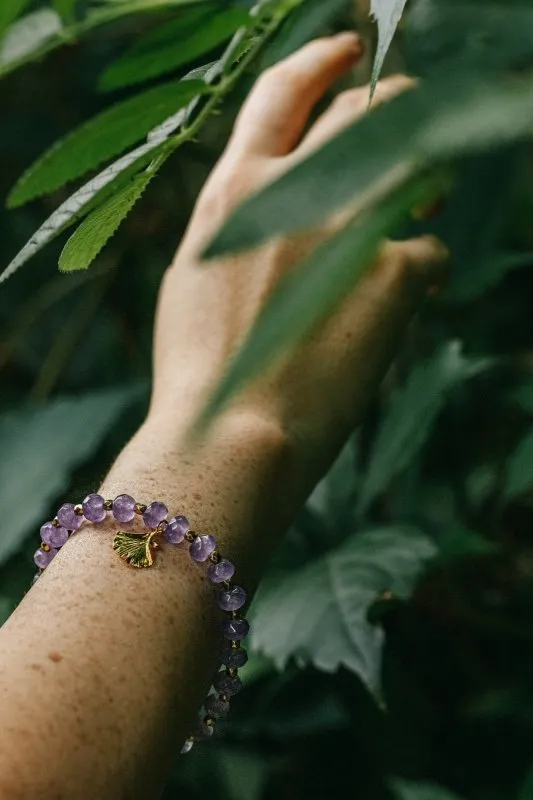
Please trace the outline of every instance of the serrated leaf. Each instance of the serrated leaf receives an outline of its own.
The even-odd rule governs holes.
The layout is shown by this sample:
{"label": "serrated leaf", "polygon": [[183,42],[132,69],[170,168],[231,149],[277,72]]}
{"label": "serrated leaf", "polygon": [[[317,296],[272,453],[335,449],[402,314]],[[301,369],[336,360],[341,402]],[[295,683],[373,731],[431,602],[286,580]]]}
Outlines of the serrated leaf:
{"label": "serrated leaf", "polygon": [[62,28],[62,21],[58,14],[52,9],[44,8],[26,15],[15,22],[11,25],[0,42],[0,69],[8,65],[12,62],[23,60],[29,57],[47,41],[55,36]]}
{"label": "serrated leaf", "polygon": [[164,24],[138,40],[126,54],[112,64],[102,75],[99,86],[104,90],[109,90],[138,83],[172,71],[192,61],[222,44],[233,35],[238,28],[250,22],[250,17],[243,9],[231,8],[218,13],[212,8],[208,11],[195,9],[186,16]]}
{"label": "serrated leaf", "polygon": [[529,490],[533,487],[533,428],[525,435],[509,458],[507,464],[507,476],[504,495],[506,499],[511,499]]}
{"label": "serrated leaf", "polygon": [[358,501],[358,513],[363,514],[371,503],[388,484],[393,477],[406,467],[428,439],[436,419],[446,401],[449,391],[460,382],[476,374],[490,364],[490,360],[465,358],[462,354],[460,342],[452,341],[443,346],[432,358],[414,366],[405,384],[392,394],[375,442]]}
{"label": "serrated leaf", "polygon": [[313,663],[318,669],[331,672],[343,666],[359,675],[372,692],[380,694],[381,653],[384,637],[382,629],[367,622],[368,607],[385,591],[392,591],[397,598],[408,599],[425,564],[437,552],[434,544],[417,529],[392,526],[364,532],[350,537],[342,546],[300,570],[281,576],[273,576],[264,581],[252,606],[252,648],[267,653],[281,669],[291,658]]}
{"label": "serrated leaf", "polygon": [[147,186],[156,173],[145,171],[136,177],[125,187],[87,217],[68,240],[59,258],[59,267],[61,271],[69,272],[88,268],[101,250],[116,231],[121,223],[139,199]]}
{"label": "serrated leaf", "polygon": [[459,796],[444,787],[431,783],[406,781],[404,780],[396,779],[390,782],[390,785],[396,800],[462,800]]}
{"label": "serrated leaf", "polygon": [[97,392],[73,398],[57,399],[41,406],[31,406],[0,416],[0,447],[10,458],[0,460],[0,511],[3,522],[0,532],[0,564],[18,550],[33,527],[38,537],[38,528],[53,511],[49,505],[63,491],[67,489],[72,471],[92,455],[109,429],[136,396],[136,390],[121,389]]}
{"label": "serrated leaf", "polygon": [[291,348],[328,317],[368,266],[383,239],[408,211],[421,191],[420,185],[406,187],[387,198],[369,212],[362,215],[355,223],[334,236],[299,265],[284,276],[269,299],[251,332],[211,397],[198,422],[198,427],[205,425],[224,407],[235,393],[266,368],[286,350]]}
{"label": "serrated leaf", "polygon": [[114,193],[120,191],[131,178],[151,161],[164,152],[167,145],[165,141],[155,139],[140,146],[112,164],[69,197],[40,227],[0,275],[0,284],[4,281],[58,235],[92,210],[105,202]]}
{"label": "serrated leaf", "polygon": [[236,209],[206,249],[204,257],[209,258],[250,248],[273,236],[307,228],[348,204],[362,203],[366,195],[375,191],[384,176],[397,169],[405,180],[407,170],[413,174],[422,166],[437,164],[462,153],[477,152],[530,135],[533,125],[533,74],[528,73],[519,77],[487,80],[465,73],[458,79],[448,77],[424,83],[380,106],[341,132],[322,147]]}
{"label": "serrated leaf", "polygon": [[181,109],[195,97],[210,89],[201,80],[184,80],[168,83],[154,88],[107,109],[81,126],[51,148],[24,173],[8,197],[8,206],[13,207],[18,206],[43,194],[49,193],[120,153],[144,137],[154,126],[159,125],[171,115]]}
{"label": "serrated leaf", "polygon": [[118,531],[115,535],[113,541],[113,548],[118,554],[122,558],[130,565],[137,568],[146,568],[152,566],[153,562],[153,558],[150,545],[155,533],[143,533]]}
{"label": "serrated leaf", "polygon": [[378,27],[378,43],[373,65],[370,88],[370,99],[372,99],[378,79],[382,69],[385,58],[390,46],[397,27],[401,19],[407,0],[371,0],[371,14],[376,20]]}
{"label": "serrated leaf", "polygon": [[13,23],[26,7],[30,4],[31,0],[5,0],[0,6],[0,39],[3,35],[9,25]]}

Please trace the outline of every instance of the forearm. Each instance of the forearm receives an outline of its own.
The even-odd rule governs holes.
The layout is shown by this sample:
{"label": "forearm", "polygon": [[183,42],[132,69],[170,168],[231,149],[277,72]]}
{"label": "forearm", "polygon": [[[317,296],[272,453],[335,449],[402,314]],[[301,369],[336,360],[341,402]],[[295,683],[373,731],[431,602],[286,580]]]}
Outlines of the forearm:
{"label": "forearm", "polygon": [[[102,527],[83,526],[66,545],[2,630],[0,663],[2,724],[4,732],[0,754],[0,795],[3,799],[35,797],[111,798],[157,797],[163,786],[168,766],[194,722],[215,670],[220,637],[217,628],[218,613],[201,566],[192,562],[185,548],[163,544],[155,568],[135,571],[120,561],[111,546],[111,522]],[[227,416],[209,436],[200,450],[190,451],[180,424],[171,428],[163,418],[149,420],[120,455],[101,489],[107,498],[127,491],[142,503],[161,498],[173,512],[187,515],[194,529],[215,534],[221,551],[236,563],[238,580],[249,590],[254,588],[262,564],[291,515],[294,502],[286,486],[292,467],[286,441],[277,426],[251,415]]]}

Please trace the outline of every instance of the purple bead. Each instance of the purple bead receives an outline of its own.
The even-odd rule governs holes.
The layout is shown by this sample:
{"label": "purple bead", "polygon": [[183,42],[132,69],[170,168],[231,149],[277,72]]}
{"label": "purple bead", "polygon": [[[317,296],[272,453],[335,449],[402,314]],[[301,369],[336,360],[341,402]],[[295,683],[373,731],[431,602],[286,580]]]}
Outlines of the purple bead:
{"label": "purple bead", "polygon": [[194,740],[189,738],[190,739],[185,740],[185,741],[181,749],[181,754],[185,754],[191,751],[193,747],[194,743]]}
{"label": "purple bead", "polygon": [[190,546],[190,556],[196,561],[201,562],[205,562],[209,556],[216,548],[216,541],[213,536],[203,534],[197,536]]}
{"label": "purple bead", "polygon": [[218,692],[231,697],[237,694],[242,689],[242,682],[238,676],[228,675],[226,671],[219,671],[213,681],[213,685]]}
{"label": "purple bead", "polygon": [[172,544],[180,544],[184,539],[186,534],[189,530],[189,521],[183,516],[175,516],[170,519],[164,533],[164,536],[167,541]]}
{"label": "purple bead", "polygon": [[237,585],[232,587],[229,589],[220,589],[217,594],[217,600],[221,609],[225,611],[236,611],[246,604],[246,591],[241,587]]}
{"label": "purple bead", "polygon": [[135,508],[136,502],[133,497],[126,494],[118,495],[113,502],[112,512],[115,520],[121,523],[127,523],[132,521],[135,515]]}
{"label": "purple bead", "polygon": [[207,571],[209,579],[213,583],[221,583],[231,579],[235,571],[235,567],[229,560],[221,559],[221,561],[216,564],[211,564]]}
{"label": "purple bead", "polygon": [[59,549],[61,547],[65,544],[69,537],[68,530],[64,527],[55,527],[52,522],[46,522],[40,529],[41,538],[43,542],[53,548]]}
{"label": "purple bead", "polygon": [[143,520],[146,526],[151,529],[155,529],[168,515],[168,509],[164,503],[157,501],[151,503],[143,514]]}
{"label": "purple bead", "polygon": [[243,667],[248,662],[248,655],[246,650],[242,648],[232,648],[229,642],[223,649],[221,661],[226,667],[239,668]]}
{"label": "purple bead", "polygon": [[59,551],[53,548],[48,551],[39,548],[34,555],[34,561],[37,566],[41,569],[45,569],[58,552]]}
{"label": "purple bead", "polygon": [[38,581],[41,576],[41,573],[36,573],[33,577],[32,582],[32,586]]}
{"label": "purple bead", "polygon": [[207,698],[204,705],[207,712],[211,716],[216,719],[223,718],[228,714],[230,706],[229,702],[227,700],[223,700],[215,694],[211,693]]}
{"label": "purple bead", "polygon": [[57,517],[61,525],[68,530],[71,531],[77,530],[83,522],[83,516],[76,514],[74,504],[68,503],[62,505],[57,514]]}
{"label": "purple bead", "polygon": [[250,626],[246,619],[231,619],[229,620],[224,620],[221,624],[223,634],[225,639],[236,641],[242,640],[248,634]]}
{"label": "purple bead", "polygon": [[89,522],[97,523],[102,522],[106,517],[106,510],[104,506],[105,502],[104,498],[98,494],[94,493],[88,495],[83,501],[82,505],[85,517]]}

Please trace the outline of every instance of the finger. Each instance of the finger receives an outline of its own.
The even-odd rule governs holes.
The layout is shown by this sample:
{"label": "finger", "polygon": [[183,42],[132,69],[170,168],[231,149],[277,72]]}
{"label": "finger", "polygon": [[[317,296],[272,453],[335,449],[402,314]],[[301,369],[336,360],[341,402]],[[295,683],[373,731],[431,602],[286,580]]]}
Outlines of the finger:
{"label": "finger", "polygon": [[287,154],[300,139],[312,109],[328,88],[354,64],[364,52],[361,42],[356,33],[344,33],[334,37],[318,39],[305,46],[285,60],[264,72],[257,82],[239,115],[231,142],[232,147],[264,155],[279,156]]}
{"label": "finger", "polygon": [[[297,157],[305,156],[322,145],[367,112],[369,100],[369,85],[342,92],[334,99],[329,107],[314,124],[300,145],[294,152]],[[372,102],[371,107],[384,103],[414,85],[414,80],[403,75],[395,75],[378,82]]]}

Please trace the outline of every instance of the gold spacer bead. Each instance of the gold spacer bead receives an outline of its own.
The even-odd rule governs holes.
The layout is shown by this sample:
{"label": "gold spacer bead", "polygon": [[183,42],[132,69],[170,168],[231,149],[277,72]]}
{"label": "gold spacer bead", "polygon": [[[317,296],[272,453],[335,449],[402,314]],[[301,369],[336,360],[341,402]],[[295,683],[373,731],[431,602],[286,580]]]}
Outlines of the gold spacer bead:
{"label": "gold spacer bead", "polygon": [[139,515],[142,515],[147,509],[147,505],[140,503],[136,503],[134,509],[135,513]]}
{"label": "gold spacer bead", "polygon": [[230,612],[232,620],[233,619],[238,619],[240,618],[239,613],[238,611],[232,611]]}
{"label": "gold spacer bead", "polygon": [[226,670],[226,674],[231,677],[237,677],[237,675],[238,673],[236,668],[234,667],[228,667]]}
{"label": "gold spacer bead", "polygon": [[195,532],[189,531],[185,534],[185,538],[188,542],[192,542],[195,540],[196,536]]}
{"label": "gold spacer bead", "polygon": [[229,696],[223,693],[218,695],[219,700],[223,702],[229,702]]}
{"label": "gold spacer bead", "polygon": [[168,526],[168,523],[165,519],[158,524],[156,530],[161,533],[165,533],[164,532]]}
{"label": "gold spacer bead", "polygon": [[233,649],[236,650],[240,648],[240,643],[241,642],[232,640],[230,645],[232,650]]}
{"label": "gold spacer bead", "polygon": [[216,564],[220,562],[221,561],[221,557],[219,552],[215,550],[210,554],[209,559],[212,563]]}
{"label": "gold spacer bead", "polygon": [[51,547],[47,544],[43,542],[41,544],[41,549],[46,552],[49,552],[51,549]]}
{"label": "gold spacer bead", "polygon": [[76,515],[81,516],[84,514],[83,507],[81,504],[76,504],[74,507],[74,511]]}
{"label": "gold spacer bead", "polygon": [[231,589],[231,582],[229,581],[224,581],[222,584],[223,587],[228,590]]}
{"label": "gold spacer bead", "polygon": [[113,505],[113,501],[111,500],[105,500],[104,504],[104,508],[107,512],[108,511],[112,510]]}
{"label": "gold spacer bead", "polygon": [[61,523],[59,521],[57,517],[56,517],[52,520],[52,524],[56,527],[61,527]]}
{"label": "gold spacer bead", "polygon": [[214,727],[215,723],[215,719],[208,715],[204,717],[203,721],[206,726],[210,727]]}

